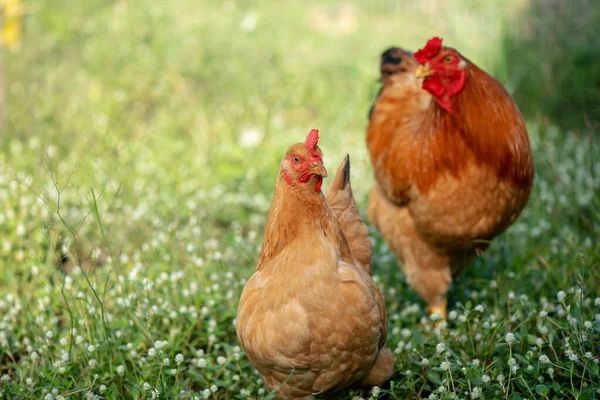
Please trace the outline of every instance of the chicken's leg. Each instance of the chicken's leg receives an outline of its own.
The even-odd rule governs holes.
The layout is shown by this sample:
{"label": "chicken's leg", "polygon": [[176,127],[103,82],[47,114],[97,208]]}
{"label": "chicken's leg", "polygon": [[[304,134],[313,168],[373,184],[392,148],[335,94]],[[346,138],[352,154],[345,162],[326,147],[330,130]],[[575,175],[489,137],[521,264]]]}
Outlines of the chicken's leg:
{"label": "chicken's leg", "polygon": [[409,284],[428,305],[428,310],[430,314],[438,313],[443,320],[446,316],[446,293],[452,280],[451,267],[451,260],[449,256],[439,254],[425,241],[421,238],[415,228],[414,221],[407,207],[399,207],[388,201],[379,188],[375,186],[370,192],[367,213],[367,217],[379,230],[390,248],[396,255],[401,263]]}

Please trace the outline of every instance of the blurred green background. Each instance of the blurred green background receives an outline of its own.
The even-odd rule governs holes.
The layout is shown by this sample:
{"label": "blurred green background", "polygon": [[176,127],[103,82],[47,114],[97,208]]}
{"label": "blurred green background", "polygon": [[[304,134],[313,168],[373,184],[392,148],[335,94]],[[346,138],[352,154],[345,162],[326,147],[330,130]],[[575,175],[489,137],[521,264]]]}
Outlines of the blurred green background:
{"label": "blurred green background", "polygon": [[[98,176],[99,166],[108,174],[116,168],[122,172],[146,161],[165,172],[156,178],[177,179],[178,173],[168,173],[175,165],[204,178],[205,184],[231,183],[268,166],[271,171],[282,150],[313,126],[322,129],[324,150],[337,156],[348,150],[364,160],[363,140],[367,111],[377,89],[379,54],[391,44],[415,50],[436,34],[506,84],[529,120],[545,119],[566,129],[585,129],[600,119],[600,44],[594,39],[600,19],[600,3],[592,0],[500,0],[478,1],[450,0],[349,2],[336,1],[277,2],[271,1],[199,1],[177,0],[166,2],[74,0],[39,1],[25,0],[21,45],[4,55],[6,104],[3,141],[4,150],[11,138],[35,138],[41,144],[53,143],[62,158],[76,157],[86,174]],[[31,171],[31,162],[21,166]]]}
{"label": "blurred green background", "polygon": [[[415,50],[436,34],[506,84],[529,121],[547,120],[567,130],[588,128],[600,120],[600,44],[595,38],[600,19],[600,3],[592,0],[500,0],[478,1],[451,0],[399,1],[313,1],[299,2],[251,1],[201,1],[175,0],[167,2],[75,0],[35,1],[24,0],[23,33],[19,47],[4,54],[5,105],[2,145],[5,152],[11,139],[33,139],[41,145],[52,143],[62,159],[72,157],[82,164],[82,173],[102,181],[99,170],[111,175],[117,170],[121,173],[147,161],[161,172],[157,178],[168,183],[179,176],[175,167],[203,177],[204,184],[231,184],[257,173],[263,178],[270,176],[282,150],[312,127],[321,128],[325,152],[340,157],[343,152],[355,153],[360,161],[365,159],[363,140],[368,108],[377,88],[379,54],[391,44]],[[25,165],[18,166],[32,172],[29,158],[19,158]]]}

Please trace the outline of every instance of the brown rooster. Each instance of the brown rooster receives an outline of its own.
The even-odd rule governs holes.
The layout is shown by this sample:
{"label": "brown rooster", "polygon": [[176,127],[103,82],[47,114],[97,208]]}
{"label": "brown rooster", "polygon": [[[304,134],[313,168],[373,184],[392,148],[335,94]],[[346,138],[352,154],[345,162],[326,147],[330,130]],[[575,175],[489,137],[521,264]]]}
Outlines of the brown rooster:
{"label": "brown rooster", "polygon": [[245,285],[238,308],[236,327],[238,338],[250,361],[260,373],[267,388],[276,392],[279,398],[312,399],[318,394],[343,388],[355,383],[363,385],[381,385],[391,376],[394,360],[392,353],[384,345],[388,333],[383,297],[369,275],[372,251],[367,229],[356,210],[349,181],[349,162],[346,156],[325,198],[321,190],[322,181],[327,174],[322,161],[322,153],[317,146],[318,130],[311,130],[304,143],[296,143],[288,149],[281,163],[256,271]]}
{"label": "brown rooster", "polygon": [[442,46],[441,38],[434,38],[415,54],[396,48],[387,49],[381,56],[381,92],[371,110],[367,136],[367,144],[377,184],[370,192],[367,215],[401,262],[408,282],[428,304],[430,313],[438,313],[443,319],[446,315],[446,294],[453,276],[457,275],[474,256],[487,248],[489,241],[513,223],[526,204],[533,184],[534,172],[529,141],[524,121],[516,104],[502,85],[455,50]]}

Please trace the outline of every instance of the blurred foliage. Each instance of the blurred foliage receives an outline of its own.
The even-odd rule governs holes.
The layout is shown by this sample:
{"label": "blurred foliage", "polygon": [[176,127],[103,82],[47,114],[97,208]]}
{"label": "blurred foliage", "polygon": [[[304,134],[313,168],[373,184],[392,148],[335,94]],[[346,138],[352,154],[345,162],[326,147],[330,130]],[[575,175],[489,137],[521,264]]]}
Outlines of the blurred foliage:
{"label": "blurred foliage", "polygon": [[600,122],[600,41],[598,41],[598,28],[600,24],[600,0],[531,0],[518,17],[510,21],[504,41],[505,64],[501,64],[499,74],[506,75],[513,93],[522,111],[529,117],[546,116],[565,128],[583,128],[590,124],[597,126]]}

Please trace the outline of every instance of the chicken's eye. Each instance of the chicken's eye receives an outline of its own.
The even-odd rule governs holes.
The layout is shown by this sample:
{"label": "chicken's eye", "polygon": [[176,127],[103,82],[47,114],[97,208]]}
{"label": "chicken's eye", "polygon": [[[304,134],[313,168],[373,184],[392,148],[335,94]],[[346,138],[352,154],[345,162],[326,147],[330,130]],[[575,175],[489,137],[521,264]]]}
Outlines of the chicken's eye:
{"label": "chicken's eye", "polygon": [[443,61],[446,63],[449,63],[453,61],[453,57],[451,56],[446,56]]}
{"label": "chicken's eye", "polygon": [[294,160],[294,162],[298,163],[300,160],[300,158],[296,156],[293,160]]}

